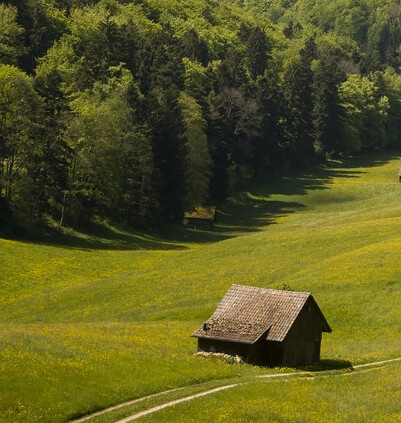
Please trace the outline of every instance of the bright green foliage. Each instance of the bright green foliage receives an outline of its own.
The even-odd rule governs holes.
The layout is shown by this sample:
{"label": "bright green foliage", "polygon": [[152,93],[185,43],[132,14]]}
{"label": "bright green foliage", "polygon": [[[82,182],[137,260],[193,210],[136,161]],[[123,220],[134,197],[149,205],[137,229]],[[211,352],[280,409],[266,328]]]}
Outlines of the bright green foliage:
{"label": "bright green foliage", "polygon": [[93,211],[110,214],[121,207],[121,213],[130,214],[130,219],[127,215],[123,216],[134,222],[136,216],[144,217],[148,202],[146,198],[149,188],[152,171],[152,154],[143,131],[135,121],[135,115],[128,102],[128,91],[136,90],[131,73],[122,67],[109,69],[110,76],[106,84],[95,83],[93,89],[78,93],[70,104],[74,117],[70,122],[67,131],[69,145],[73,152],[73,158],[70,166],[69,179],[70,188],[69,199],[70,206],[75,209],[74,215],[77,220],[83,206],[88,204]]}
{"label": "bright green foliage", "polygon": [[346,116],[344,126],[346,133],[346,144],[349,148],[350,153],[357,152],[364,148],[371,148],[374,146],[385,145],[387,140],[387,136],[386,132],[387,128],[388,112],[390,108],[389,99],[386,95],[380,95],[378,84],[374,80],[374,74],[369,77],[362,77],[358,75],[350,75],[347,80],[340,86],[340,95],[343,106],[346,110]]}
{"label": "bright green foliage", "polygon": [[401,79],[395,73],[393,69],[388,69],[383,75],[384,82],[385,86],[385,94],[388,99],[389,104],[389,108],[387,110],[387,116],[386,135],[388,143],[391,147],[397,143],[398,138],[401,128],[398,124],[397,116],[401,113],[401,105],[398,100],[401,89]]}
{"label": "bright green foliage", "polygon": [[119,183],[121,175],[115,171],[122,168],[119,166],[115,167],[115,163],[120,163],[122,151],[120,147],[125,136],[123,129],[125,125],[127,106],[125,102],[120,98],[119,87],[115,85],[115,81],[110,80],[107,84],[96,83],[91,91],[87,90],[77,94],[75,99],[71,103],[71,108],[75,115],[75,119],[71,123],[71,136],[70,145],[74,152],[74,159],[76,163],[73,167],[75,171],[71,183],[77,186],[78,191],[77,195],[101,208],[110,209],[116,204],[119,192]]}
{"label": "bright green foliage", "polygon": [[5,64],[16,65],[19,56],[25,53],[22,42],[22,36],[24,33],[24,28],[17,23],[17,9],[14,7],[5,5],[3,2],[0,6],[0,63]]}
{"label": "bright green foliage", "polygon": [[373,94],[374,86],[373,82],[366,77],[363,77],[359,75],[349,75],[346,81],[340,85],[339,92],[342,104],[346,112],[346,115],[344,124],[345,135],[347,140],[348,152],[351,153],[360,151],[362,147],[361,132],[365,118],[366,109],[375,107]]}
{"label": "bright green foliage", "polygon": [[29,209],[32,198],[30,187],[33,175],[30,171],[33,157],[41,152],[41,144],[35,136],[38,125],[38,110],[40,106],[40,100],[33,87],[32,79],[16,67],[7,65],[0,65],[0,114],[1,118],[0,127],[1,132],[0,145],[0,198],[4,197],[11,202],[22,203],[24,208]]}
{"label": "bright green foliage", "polygon": [[70,93],[72,92],[76,83],[75,77],[78,68],[76,55],[74,51],[74,45],[72,37],[68,36],[64,36],[54,44],[48,51],[45,57],[41,58],[36,69],[36,75],[40,76],[43,74],[47,74],[55,70],[62,76],[62,83],[63,91]]}
{"label": "bright green foliage", "polygon": [[184,72],[184,84],[185,90],[193,96],[198,97],[202,95],[205,89],[207,69],[202,64],[197,61],[194,61],[186,57],[183,58]]}

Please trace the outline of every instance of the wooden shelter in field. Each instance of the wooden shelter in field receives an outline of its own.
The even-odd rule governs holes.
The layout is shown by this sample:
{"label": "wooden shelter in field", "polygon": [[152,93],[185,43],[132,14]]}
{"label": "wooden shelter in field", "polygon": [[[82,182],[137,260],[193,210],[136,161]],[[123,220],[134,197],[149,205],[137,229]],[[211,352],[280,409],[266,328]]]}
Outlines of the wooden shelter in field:
{"label": "wooden shelter in field", "polygon": [[332,332],[330,327],[316,302],[310,293],[267,289],[233,284],[228,291],[213,314],[192,336],[198,338],[198,351],[213,352],[218,352],[240,357],[246,362],[261,365],[290,367],[316,364],[320,359],[320,351],[322,332]]}
{"label": "wooden shelter in field", "polygon": [[188,228],[196,229],[212,231],[214,223],[216,219],[216,206],[195,206],[192,210],[184,213],[184,222],[185,226],[190,227]]}

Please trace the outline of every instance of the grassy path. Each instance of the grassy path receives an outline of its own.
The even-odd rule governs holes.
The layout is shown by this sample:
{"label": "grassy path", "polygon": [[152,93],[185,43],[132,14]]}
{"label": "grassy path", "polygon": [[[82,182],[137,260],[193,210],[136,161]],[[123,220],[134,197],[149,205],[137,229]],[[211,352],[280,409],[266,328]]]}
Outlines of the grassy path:
{"label": "grassy path", "polygon": [[[257,375],[252,378],[245,381],[227,384],[210,389],[205,390],[173,400],[167,401],[160,404],[133,414],[118,420],[110,420],[110,422],[117,423],[128,423],[148,415],[155,413],[172,406],[206,396],[214,394],[221,391],[230,389],[251,383],[256,379],[278,379],[285,378],[298,379],[306,377],[313,379],[325,377],[344,375],[344,374],[351,375],[350,371],[364,372],[373,370],[377,367],[392,363],[401,361],[401,357],[379,361],[357,365],[339,370],[328,370],[315,372],[311,371],[294,372],[275,374],[267,374]],[[95,418],[100,416],[104,416],[116,410],[128,407],[132,405],[149,399],[158,397],[175,392],[184,390],[188,387],[182,387],[153,394],[120,404],[83,417],[79,419],[71,421],[70,423],[81,423],[90,421]]]}

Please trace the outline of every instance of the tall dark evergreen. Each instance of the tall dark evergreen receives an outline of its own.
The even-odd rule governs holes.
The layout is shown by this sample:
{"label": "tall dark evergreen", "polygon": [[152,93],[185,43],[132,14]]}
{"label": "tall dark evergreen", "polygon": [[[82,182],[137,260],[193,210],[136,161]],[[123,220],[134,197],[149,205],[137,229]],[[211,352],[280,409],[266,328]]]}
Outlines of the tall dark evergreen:
{"label": "tall dark evergreen", "polygon": [[339,65],[340,61],[338,55],[328,50],[322,50],[319,55],[319,63],[314,75],[313,88],[313,98],[314,102],[313,111],[313,120],[316,152],[320,155],[328,153],[338,154],[344,151],[344,137],[342,123],[342,119],[344,111],[340,103],[338,92],[339,84],[345,80],[345,73],[340,69]]}
{"label": "tall dark evergreen", "polygon": [[154,160],[156,171],[157,200],[160,205],[162,216],[161,218],[167,221],[173,221],[180,218],[182,211],[182,199],[184,194],[183,177],[183,146],[180,134],[181,126],[181,118],[178,105],[178,94],[176,89],[173,88],[169,89],[154,89],[149,96],[149,101],[148,105],[150,112],[149,123],[151,130],[152,147],[154,154]]}
{"label": "tall dark evergreen", "polygon": [[126,66],[131,72],[135,78],[139,77],[139,71],[141,64],[141,60],[144,60],[141,56],[141,50],[144,42],[138,31],[137,25],[136,25],[131,18],[126,24],[122,25],[119,29],[119,43],[116,47],[118,52],[118,61],[125,63]]}
{"label": "tall dark evergreen", "polygon": [[278,77],[272,70],[266,70],[263,76],[259,76],[257,80],[257,100],[259,105],[261,116],[261,127],[260,134],[256,141],[254,160],[255,171],[257,176],[263,177],[265,173],[279,167],[282,160],[280,156],[280,145],[284,137],[282,118],[284,114],[284,106],[282,89],[280,86]]}
{"label": "tall dark evergreen", "polygon": [[316,59],[317,54],[317,50],[315,42],[313,38],[309,38],[306,42],[304,47],[300,52],[300,59],[293,61],[285,71],[283,84],[285,103],[285,132],[282,144],[286,151],[287,160],[299,164],[312,158],[314,154],[313,145],[313,134],[312,111],[314,106],[313,101],[313,72],[311,67],[312,61]]}
{"label": "tall dark evergreen", "polygon": [[239,88],[247,83],[247,79],[244,53],[239,49],[233,49],[228,53],[221,62],[218,68],[218,81],[220,85],[220,89],[226,87],[235,88]]}
{"label": "tall dark evergreen", "polygon": [[179,55],[179,43],[173,36],[171,28],[167,26],[157,36],[153,41],[154,48],[150,65],[150,77],[148,97],[149,124],[151,132],[155,166],[159,173],[158,184],[158,199],[164,219],[170,221],[178,219],[182,212],[182,198],[184,194],[183,171],[183,150],[181,132],[181,117],[178,105],[179,94],[183,87],[183,75],[184,71],[182,61]]}
{"label": "tall dark evergreen", "polygon": [[206,42],[200,38],[197,32],[191,27],[184,35],[181,39],[180,42],[182,49],[181,53],[183,57],[186,57],[194,61],[199,61],[202,65],[206,66],[209,60],[208,48]]}
{"label": "tall dark evergreen", "polygon": [[258,75],[262,75],[266,68],[268,60],[270,57],[271,47],[268,39],[264,31],[258,27],[248,29],[244,24],[241,28],[240,36],[246,47],[246,58],[251,77],[255,80]]}
{"label": "tall dark evergreen", "polygon": [[395,66],[400,65],[399,54],[399,48],[401,41],[401,25],[399,16],[391,16],[388,20],[384,25],[380,33],[380,39],[379,37],[378,47],[380,58],[381,63],[386,65]]}

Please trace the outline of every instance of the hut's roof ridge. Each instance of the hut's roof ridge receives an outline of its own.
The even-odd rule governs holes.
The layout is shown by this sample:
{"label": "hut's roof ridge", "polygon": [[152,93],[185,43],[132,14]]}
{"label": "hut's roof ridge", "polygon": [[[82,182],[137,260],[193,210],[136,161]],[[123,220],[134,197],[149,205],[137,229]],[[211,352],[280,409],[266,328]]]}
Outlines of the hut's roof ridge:
{"label": "hut's roof ridge", "polygon": [[262,338],[269,341],[283,341],[292,325],[307,301],[311,298],[320,314],[323,322],[324,331],[332,331],[315,301],[310,293],[269,289],[233,284],[227,292],[211,317],[192,335],[195,337],[222,340],[252,344]]}

